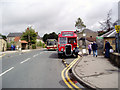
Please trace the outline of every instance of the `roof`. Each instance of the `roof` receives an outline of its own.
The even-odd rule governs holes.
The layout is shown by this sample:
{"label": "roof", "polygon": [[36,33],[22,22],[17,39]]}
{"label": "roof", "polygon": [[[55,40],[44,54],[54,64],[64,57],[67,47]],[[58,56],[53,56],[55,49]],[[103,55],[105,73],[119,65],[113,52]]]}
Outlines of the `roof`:
{"label": "roof", "polygon": [[85,39],[91,42],[96,41],[96,38],[94,37],[88,37]]}
{"label": "roof", "polygon": [[106,33],[99,37],[115,37],[116,31],[114,29]]}
{"label": "roof", "polygon": [[9,33],[7,37],[18,37],[19,35],[19,37],[24,33]]}
{"label": "roof", "polygon": [[[91,42],[96,41],[96,38],[94,37],[86,37],[87,42],[88,41]],[[85,40],[85,38],[82,37],[78,40]]]}
{"label": "roof", "polygon": [[20,37],[15,37],[14,41],[17,42],[20,40]]}
{"label": "roof", "polygon": [[77,35],[78,34],[74,33],[74,31],[61,31],[61,34],[58,35],[58,37],[77,37]]}
{"label": "roof", "polygon": [[84,32],[87,33],[94,32],[92,33],[96,33],[98,32],[88,29],[84,29]]}
{"label": "roof", "polygon": [[26,43],[27,45],[28,42],[24,40],[21,40],[21,43]]}

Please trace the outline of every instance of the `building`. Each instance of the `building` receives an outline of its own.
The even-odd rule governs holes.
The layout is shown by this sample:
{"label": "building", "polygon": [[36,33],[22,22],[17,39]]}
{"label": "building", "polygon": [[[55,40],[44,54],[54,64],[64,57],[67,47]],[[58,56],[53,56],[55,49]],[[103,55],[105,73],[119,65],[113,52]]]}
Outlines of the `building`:
{"label": "building", "polygon": [[20,47],[22,50],[27,49],[27,48],[28,44],[27,46],[28,42],[24,40],[20,40],[22,39],[19,37],[15,37],[14,41],[17,51]]}
{"label": "building", "polygon": [[114,51],[116,47],[115,46],[115,37],[116,31],[114,29],[106,33],[101,36],[102,37],[104,38],[104,48],[105,46],[105,41],[107,40],[113,48]]}
{"label": "building", "polygon": [[9,33],[7,37],[7,42],[10,43],[12,41],[14,41],[15,37],[21,37],[22,35],[22,33]]}
{"label": "building", "polygon": [[2,51],[6,51],[7,47],[7,43],[6,40],[3,39],[1,35],[0,38],[0,53]]}
{"label": "building", "polygon": [[[83,31],[80,32],[76,32],[77,36],[78,36],[78,43],[79,43],[79,47],[82,48],[83,42],[85,38],[85,42],[86,42],[86,49],[89,43],[90,42],[96,41],[96,36],[98,36],[98,33],[89,29],[85,29]],[[83,35],[83,34],[85,34]],[[84,35],[86,35],[84,36]]]}

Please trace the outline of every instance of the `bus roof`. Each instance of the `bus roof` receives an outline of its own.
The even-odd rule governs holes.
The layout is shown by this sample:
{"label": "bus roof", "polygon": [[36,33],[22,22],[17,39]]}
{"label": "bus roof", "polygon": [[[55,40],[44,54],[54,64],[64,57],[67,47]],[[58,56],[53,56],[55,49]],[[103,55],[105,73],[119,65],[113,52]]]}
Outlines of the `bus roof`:
{"label": "bus roof", "polygon": [[78,34],[74,33],[74,31],[61,31],[61,34],[58,35],[58,37],[77,37],[77,35]]}

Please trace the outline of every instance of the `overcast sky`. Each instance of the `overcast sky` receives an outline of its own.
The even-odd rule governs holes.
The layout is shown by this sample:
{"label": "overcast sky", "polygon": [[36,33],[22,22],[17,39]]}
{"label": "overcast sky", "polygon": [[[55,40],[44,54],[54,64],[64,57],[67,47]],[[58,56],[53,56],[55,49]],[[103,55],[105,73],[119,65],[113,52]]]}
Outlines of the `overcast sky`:
{"label": "overcast sky", "polygon": [[22,32],[30,25],[32,25],[39,34],[41,36],[42,36],[46,33],[55,32],[57,33],[61,31],[62,30],[75,30],[75,22],[79,16],[83,21],[84,23],[87,27],[88,28],[95,31],[100,30],[100,26],[98,22],[101,21],[105,20],[110,9],[112,9],[112,21],[113,21],[117,20],[118,16],[117,14],[118,8],[118,1],[120,0],[1,0],[0,3],[0,33],[5,34],[3,35],[8,35],[8,33],[13,32]]}

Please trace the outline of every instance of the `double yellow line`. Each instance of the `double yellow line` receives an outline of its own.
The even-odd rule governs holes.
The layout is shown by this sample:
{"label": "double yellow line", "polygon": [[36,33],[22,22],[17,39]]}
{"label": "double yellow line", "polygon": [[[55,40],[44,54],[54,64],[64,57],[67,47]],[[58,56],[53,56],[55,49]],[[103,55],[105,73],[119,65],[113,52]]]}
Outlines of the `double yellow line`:
{"label": "double yellow line", "polygon": [[[77,58],[71,62],[61,73],[61,75],[64,82],[65,82],[65,83],[69,88],[71,88],[72,90],[74,90],[74,88],[77,88],[77,89],[82,90],[76,85],[71,80],[70,77],[68,76],[68,72],[72,67],[79,59],[80,58],[79,55],[78,58]],[[70,83],[68,83],[68,80]],[[65,76],[67,77],[65,78]],[[67,79],[67,80],[66,79]]]}

